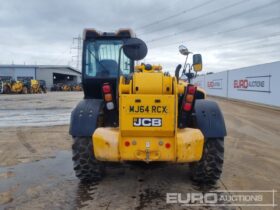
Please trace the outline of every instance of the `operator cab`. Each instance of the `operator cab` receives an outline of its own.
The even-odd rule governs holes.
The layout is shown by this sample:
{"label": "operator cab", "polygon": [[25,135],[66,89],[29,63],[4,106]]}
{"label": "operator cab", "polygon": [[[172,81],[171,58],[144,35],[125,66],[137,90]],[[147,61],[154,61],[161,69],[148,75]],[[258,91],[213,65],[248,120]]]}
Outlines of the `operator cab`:
{"label": "operator cab", "polygon": [[84,90],[85,98],[91,98],[102,99],[102,94],[101,87],[103,83],[109,82],[112,86],[113,90],[116,91],[116,86],[118,78],[118,70],[120,67],[120,75],[128,75],[134,71],[134,61],[130,59],[124,54],[123,50],[120,50],[126,40],[135,36],[130,30],[120,30],[115,33],[99,32],[93,29],[85,29],[84,34],[82,62],[82,66],[83,86]]}

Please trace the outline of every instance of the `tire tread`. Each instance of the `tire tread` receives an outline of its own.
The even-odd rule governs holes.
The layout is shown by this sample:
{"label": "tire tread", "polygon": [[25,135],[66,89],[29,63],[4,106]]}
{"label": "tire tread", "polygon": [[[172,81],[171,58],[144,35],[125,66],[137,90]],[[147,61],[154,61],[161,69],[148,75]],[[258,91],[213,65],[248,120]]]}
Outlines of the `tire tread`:
{"label": "tire tread", "polygon": [[209,139],[206,139],[205,142],[204,146],[203,153],[201,160],[197,162],[190,165],[191,171],[191,177],[194,181],[199,183],[202,184],[215,184],[220,177],[222,172],[223,165],[224,159],[224,139],[222,138],[213,138]]}
{"label": "tire tread", "polygon": [[91,138],[89,137],[73,137],[72,153],[73,155],[72,157],[74,169],[76,175],[82,182],[86,182],[97,181],[101,179],[103,174],[103,167],[101,162],[95,159],[93,151],[93,147]]}

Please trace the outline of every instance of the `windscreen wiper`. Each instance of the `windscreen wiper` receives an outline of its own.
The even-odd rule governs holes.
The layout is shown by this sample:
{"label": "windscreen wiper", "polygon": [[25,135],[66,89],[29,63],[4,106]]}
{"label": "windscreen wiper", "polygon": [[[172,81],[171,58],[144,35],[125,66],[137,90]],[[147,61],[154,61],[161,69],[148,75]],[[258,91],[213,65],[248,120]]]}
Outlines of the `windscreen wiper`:
{"label": "windscreen wiper", "polygon": [[88,48],[87,50],[88,50],[90,54],[94,56],[95,59],[98,63],[100,65],[106,70],[109,72],[111,71],[103,65],[92,51]]}

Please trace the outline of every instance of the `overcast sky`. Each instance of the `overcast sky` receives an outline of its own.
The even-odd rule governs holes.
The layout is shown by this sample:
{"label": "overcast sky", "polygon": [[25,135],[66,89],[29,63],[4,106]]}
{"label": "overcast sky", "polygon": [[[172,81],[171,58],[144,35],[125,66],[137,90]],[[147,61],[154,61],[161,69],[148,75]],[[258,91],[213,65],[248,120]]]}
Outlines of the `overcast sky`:
{"label": "overcast sky", "polygon": [[204,72],[214,72],[280,60],[280,0],[180,0],[143,0],[139,1],[131,0],[21,0],[1,0],[0,9],[0,64],[23,64],[70,65],[75,66],[75,60],[71,61],[71,56],[75,55],[75,50],[69,51],[72,45],[72,38],[82,34],[83,29],[91,27],[101,31],[115,31],[119,28],[130,28],[134,30],[137,36],[147,42],[149,50],[145,62],[162,64],[165,70],[173,72],[177,64],[184,62],[184,57],[178,53],[178,45],[185,44],[191,52],[203,54]]}

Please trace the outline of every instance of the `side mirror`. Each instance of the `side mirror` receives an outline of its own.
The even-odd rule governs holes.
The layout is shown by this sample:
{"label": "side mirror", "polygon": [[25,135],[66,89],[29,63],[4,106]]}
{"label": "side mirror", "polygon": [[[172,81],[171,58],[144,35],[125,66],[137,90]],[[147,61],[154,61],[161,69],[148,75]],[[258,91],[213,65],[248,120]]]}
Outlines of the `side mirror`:
{"label": "side mirror", "polygon": [[202,70],[202,58],[201,54],[194,54],[193,57],[193,68],[195,72],[203,71]]}
{"label": "side mirror", "polygon": [[181,54],[186,56],[192,52],[189,52],[188,48],[186,46],[182,45],[179,46],[179,51]]}
{"label": "side mirror", "polygon": [[144,41],[140,40],[142,39],[135,38],[132,38],[125,40],[123,47],[124,54],[130,59],[135,61],[140,60],[142,60],[147,54],[147,50],[148,52],[147,46]]}

